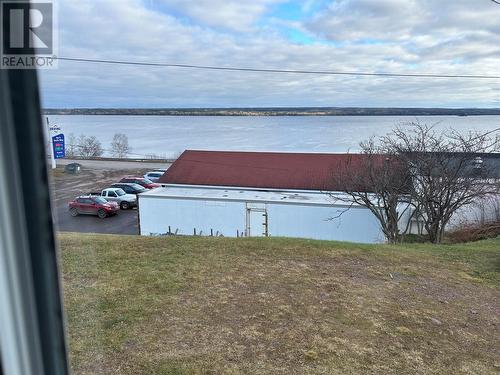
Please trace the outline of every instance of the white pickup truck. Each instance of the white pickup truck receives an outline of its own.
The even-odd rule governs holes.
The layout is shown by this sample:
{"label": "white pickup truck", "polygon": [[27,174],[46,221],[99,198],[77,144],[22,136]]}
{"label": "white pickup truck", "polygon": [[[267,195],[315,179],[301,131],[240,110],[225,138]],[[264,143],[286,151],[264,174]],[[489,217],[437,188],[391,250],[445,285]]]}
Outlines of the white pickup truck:
{"label": "white pickup truck", "polygon": [[119,205],[121,209],[129,209],[137,206],[137,200],[136,195],[132,194],[127,194],[123,189],[119,188],[107,188],[98,193],[90,193],[93,195],[98,195],[107,200],[107,201],[111,201],[115,202]]}

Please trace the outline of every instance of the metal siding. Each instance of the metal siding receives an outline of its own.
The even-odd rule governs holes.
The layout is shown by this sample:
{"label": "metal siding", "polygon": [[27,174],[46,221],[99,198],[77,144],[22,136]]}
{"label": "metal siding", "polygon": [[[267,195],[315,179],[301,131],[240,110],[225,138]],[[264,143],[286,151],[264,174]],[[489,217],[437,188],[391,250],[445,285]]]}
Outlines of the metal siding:
{"label": "metal siding", "polygon": [[152,197],[141,197],[139,209],[140,221],[140,231],[141,235],[159,235],[168,233],[168,226],[171,226],[172,233],[178,228],[178,234],[187,235],[192,235],[195,227],[198,235],[202,230],[202,235],[209,235],[212,228],[214,235],[218,233],[228,237],[236,237],[237,231],[241,232],[245,230],[245,202],[227,202],[203,200],[175,199],[167,199]]}
{"label": "metal siding", "polygon": [[447,227],[448,230],[455,230],[467,225],[472,225],[497,221],[500,211],[500,196],[490,196],[478,199],[473,203],[460,208],[453,214]]}
{"label": "metal siding", "polygon": [[269,236],[298,237],[316,239],[346,241],[366,243],[375,243],[384,241],[378,222],[374,215],[368,209],[362,208],[353,208],[343,213],[341,217],[332,220],[328,220],[338,215],[344,209],[333,207],[288,205],[280,204],[268,204],[269,230]]}
{"label": "metal siding", "polygon": [[[173,232],[179,228],[179,234],[192,235],[195,227],[198,234],[201,229],[203,235],[210,235],[210,228],[228,237],[236,237],[237,231],[241,232],[245,230],[246,224],[246,202],[232,201],[195,200],[174,198],[170,199],[142,196],[140,200],[140,230],[142,235],[154,235],[167,233],[169,224]],[[303,238],[361,242],[367,243],[384,242],[377,220],[369,210],[362,208],[354,208],[342,214],[341,218],[330,220],[328,218],[336,216],[342,208],[337,207],[267,203],[268,223],[269,236],[298,237]]]}

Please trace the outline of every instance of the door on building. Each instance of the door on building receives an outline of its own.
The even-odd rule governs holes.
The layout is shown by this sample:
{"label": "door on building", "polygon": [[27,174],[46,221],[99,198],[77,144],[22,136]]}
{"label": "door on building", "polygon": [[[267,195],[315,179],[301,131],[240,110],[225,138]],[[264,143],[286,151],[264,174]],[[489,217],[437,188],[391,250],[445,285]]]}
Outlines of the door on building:
{"label": "door on building", "polygon": [[246,212],[246,236],[257,237],[268,236],[268,216],[265,204],[247,203]]}

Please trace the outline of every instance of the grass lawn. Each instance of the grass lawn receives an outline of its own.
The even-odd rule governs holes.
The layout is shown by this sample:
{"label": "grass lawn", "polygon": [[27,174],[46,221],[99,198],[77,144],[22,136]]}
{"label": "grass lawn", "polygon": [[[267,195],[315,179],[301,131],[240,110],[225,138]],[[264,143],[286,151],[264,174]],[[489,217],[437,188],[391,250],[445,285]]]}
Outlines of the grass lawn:
{"label": "grass lawn", "polygon": [[131,236],[60,234],[60,250],[71,362],[74,374],[190,374],[416,374],[488,374],[500,372],[500,239],[460,245],[407,244],[399,246],[354,244],[290,239],[244,239],[181,237],[158,238]]}

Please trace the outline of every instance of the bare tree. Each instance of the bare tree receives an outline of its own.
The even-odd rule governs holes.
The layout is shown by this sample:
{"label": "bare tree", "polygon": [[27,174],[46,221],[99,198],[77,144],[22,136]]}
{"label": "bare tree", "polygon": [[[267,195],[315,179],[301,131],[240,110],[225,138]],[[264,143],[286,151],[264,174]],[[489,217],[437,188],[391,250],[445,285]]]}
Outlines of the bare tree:
{"label": "bare tree", "polygon": [[399,126],[391,133],[381,138],[381,147],[391,154],[397,155],[399,161],[408,168],[412,181],[410,193],[411,201],[419,218],[422,222],[431,242],[438,243],[442,240],[446,226],[453,215],[460,209],[486,196],[498,194],[498,180],[491,180],[491,168],[496,166],[487,165],[483,159],[484,155],[498,148],[498,138],[493,138],[490,133],[471,132],[465,135],[450,130],[446,132],[438,132],[434,127],[415,122],[404,126]]}
{"label": "bare tree", "polygon": [[495,131],[486,133],[471,132],[465,135],[452,130],[445,132],[439,132],[433,127],[416,122],[396,127],[394,131],[376,141],[373,138],[361,144],[362,154],[350,157],[343,165],[337,167],[334,176],[344,196],[338,193],[330,193],[337,200],[342,200],[368,208],[376,216],[389,243],[394,243],[401,239],[408,229],[414,217],[421,222],[431,242],[436,243],[441,242],[447,225],[454,214],[465,207],[485,198],[498,196],[500,172],[491,170],[498,167],[496,163],[489,163],[488,154],[498,149],[499,137],[493,135]]}
{"label": "bare tree", "polygon": [[500,197],[496,196],[489,196],[479,199],[475,202],[471,208],[472,213],[475,220],[475,224],[482,226],[491,223],[500,223]]}
{"label": "bare tree", "polygon": [[128,138],[125,134],[119,133],[118,133],[114,135],[111,145],[111,151],[113,156],[119,158],[125,158],[131,151],[131,147],[130,147],[128,142]]}
{"label": "bare tree", "polygon": [[94,136],[90,136],[80,135],[78,139],[78,155],[82,157],[98,157],[103,155],[103,150],[100,141]]}
{"label": "bare tree", "polygon": [[67,157],[71,157],[78,156],[78,149],[77,140],[74,134],[70,133],[68,137],[66,147],[65,154]]}
{"label": "bare tree", "polygon": [[148,154],[146,154],[145,157],[146,159],[157,160],[165,160],[167,159],[166,154],[162,154],[150,153]]}
{"label": "bare tree", "polygon": [[85,148],[86,138],[87,138],[84,134],[80,134],[77,139],[76,148],[76,152],[77,156],[84,157],[86,157],[86,153]]}
{"label": "bare tree", "polygon": [[[350,207],[357,205],[368,208],[374,215],[380,223],[381,229],[389,243],[395,243],[401,240],[403,235],[408,229],[410,222],[409,217],[412,213],[410,190],[411,179],[405,164],[400,162],[397,155],[389,153],[380,146],[376,145],[373,138],[361,144],[362,151],[361,155],[351,155],[343,162],[336,166],[332,174],[337,186],[340,186],[340,192],[329,193],[333,199],[348,202]],[[404,227],[400,228],[400,222],[404,222]]]}

